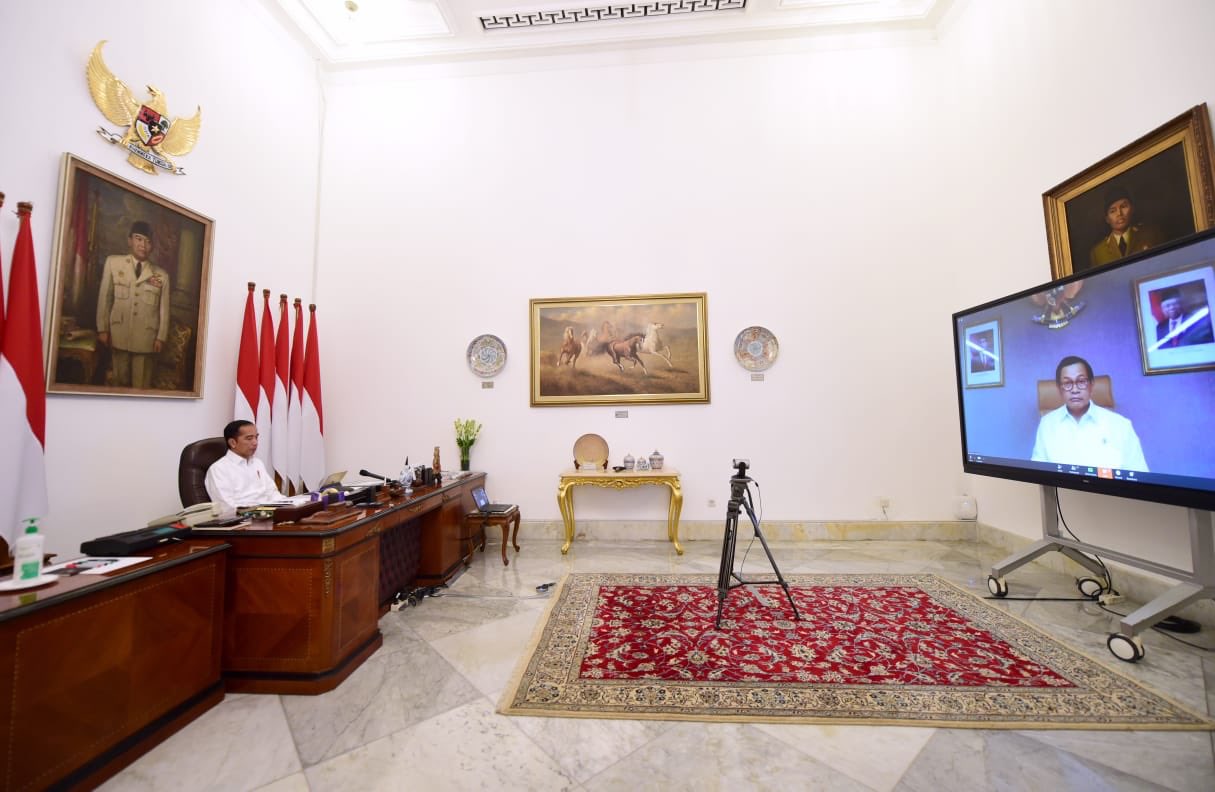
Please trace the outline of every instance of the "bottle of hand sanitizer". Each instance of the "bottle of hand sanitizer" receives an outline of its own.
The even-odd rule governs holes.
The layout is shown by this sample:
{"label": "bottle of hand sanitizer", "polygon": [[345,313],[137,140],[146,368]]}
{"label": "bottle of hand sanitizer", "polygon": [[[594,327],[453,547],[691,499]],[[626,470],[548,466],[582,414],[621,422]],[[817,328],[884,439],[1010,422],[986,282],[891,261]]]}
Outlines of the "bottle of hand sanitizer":
{"label": "bottle of hand sanitizer", "polygon": [[14,579],[21,582],[30,582],[35,581],[41,577],[44,554],[44,537],[38,533],[36,518],[29,518],[25,531],[15,542],[14,553]]}

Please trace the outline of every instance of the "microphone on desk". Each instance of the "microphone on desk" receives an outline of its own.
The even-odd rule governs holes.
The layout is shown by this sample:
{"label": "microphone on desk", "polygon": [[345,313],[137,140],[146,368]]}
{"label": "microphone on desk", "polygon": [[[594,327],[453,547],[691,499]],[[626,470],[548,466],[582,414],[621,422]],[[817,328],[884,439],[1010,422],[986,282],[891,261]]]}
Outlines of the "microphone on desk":
{"label": "microphone on desk", "polygon": [[365,469],[360,469],[359,474],[363,476],[373,478],[380,479],[384,481],[388,481],[392,479],[387,476],[382,475],[373,473]]}

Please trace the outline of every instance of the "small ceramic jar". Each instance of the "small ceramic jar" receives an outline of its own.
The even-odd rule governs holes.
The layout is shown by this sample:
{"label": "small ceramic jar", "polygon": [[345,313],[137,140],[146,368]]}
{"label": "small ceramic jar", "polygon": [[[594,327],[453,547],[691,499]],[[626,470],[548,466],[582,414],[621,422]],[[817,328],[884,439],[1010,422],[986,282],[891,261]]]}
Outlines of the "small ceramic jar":
{"label": "small ceramic jar", "polygon": [[630,471],[634,469],[635,462],[634,457],[630,454],[626,454],[623,460],[622,465],[626,471]]}
{"label": "small ceramic jar", "polygon": [[649,457],[650,466],[652,470],[661,470],[663,466],[664,458],[662,454],[656,449]]}

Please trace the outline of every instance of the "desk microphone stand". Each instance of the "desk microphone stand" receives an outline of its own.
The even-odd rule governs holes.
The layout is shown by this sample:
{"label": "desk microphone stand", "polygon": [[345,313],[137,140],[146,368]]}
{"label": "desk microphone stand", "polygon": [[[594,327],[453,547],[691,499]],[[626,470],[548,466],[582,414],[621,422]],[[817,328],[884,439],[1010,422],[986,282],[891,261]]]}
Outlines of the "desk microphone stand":
{"label": "desk microphone stand", "polygon": [[[749,485],[753,480],[746,476],[747,462],[743,460],[735,460],[736,475],[730,478],[731,494],[728,504],[718,582],[718,605],[715,626],[720,629],[724,604],[730,590],[743,586],[777,583],[782,587],[793,611],[795,619],[800,621],[800,617],[789,588],[774,559],[754,511]],[[739,515],[741,510],[745,510],[752,524],[755,536],[759,539],[776,576],[776,581],[766,580],[746,580],[734,572],[734,564]]]}

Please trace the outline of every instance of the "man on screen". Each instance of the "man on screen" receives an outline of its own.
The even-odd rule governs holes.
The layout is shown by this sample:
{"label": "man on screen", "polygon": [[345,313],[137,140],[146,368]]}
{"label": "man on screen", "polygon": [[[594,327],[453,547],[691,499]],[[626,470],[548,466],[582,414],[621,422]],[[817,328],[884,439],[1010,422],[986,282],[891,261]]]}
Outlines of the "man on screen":
{"label": "man on screen", "polygon": [[1064,405],[1043,415],[1039,423],[1031,458],[1035,461],[1140,471],[1148,471],[1140,442],[1129,419],[1091,402],[1094,374],[1089,363],[1079,356],[1067,356],[1060,361],[1056,369],[1055,381]]}

